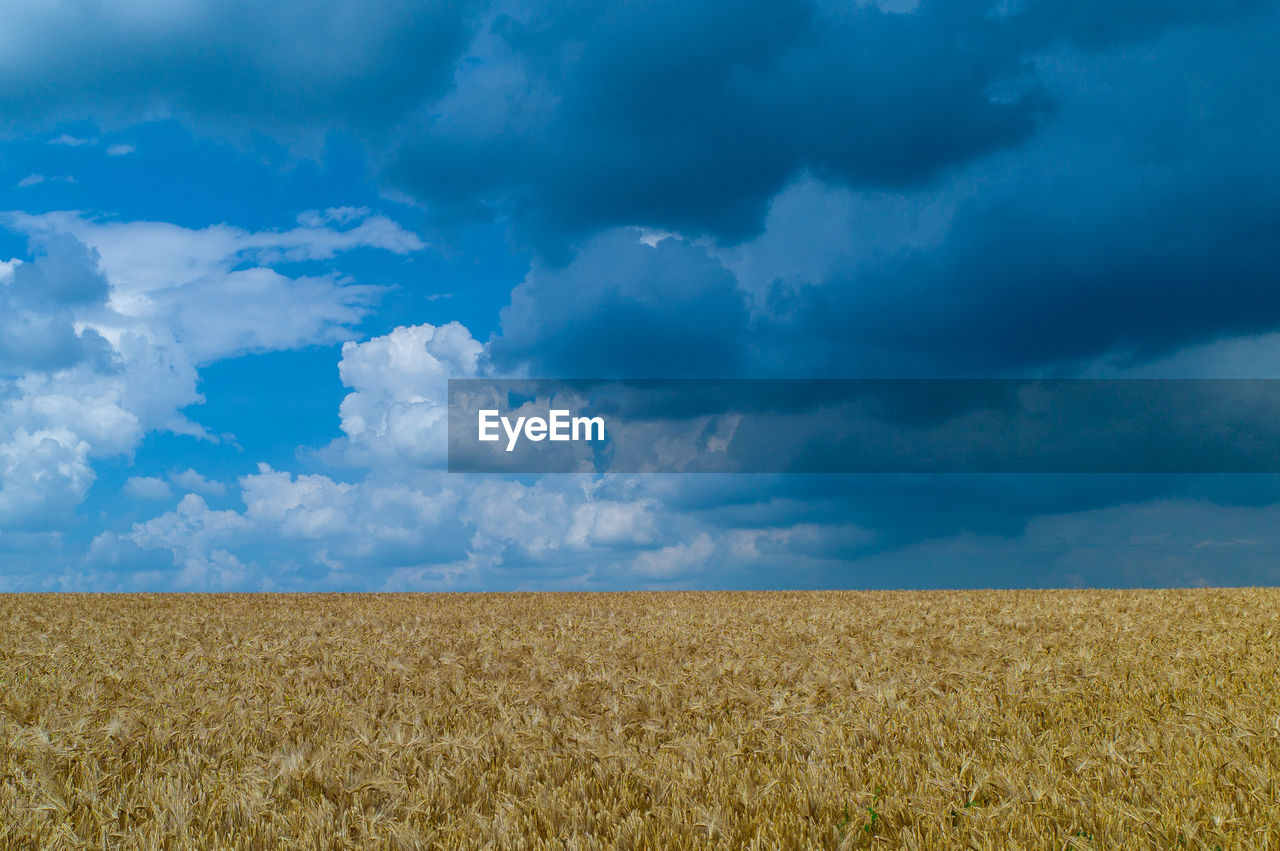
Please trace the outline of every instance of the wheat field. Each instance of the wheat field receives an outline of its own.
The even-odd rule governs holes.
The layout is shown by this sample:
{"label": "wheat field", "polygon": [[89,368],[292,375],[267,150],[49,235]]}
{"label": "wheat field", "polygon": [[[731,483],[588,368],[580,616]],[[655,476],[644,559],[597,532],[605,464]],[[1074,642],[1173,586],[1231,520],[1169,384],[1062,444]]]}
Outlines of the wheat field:
{"label": "wheat field", "polygon": [[1056,591],[394,595],[0,595],[0,848],[474,848],[1280,848],[1280,590]]}

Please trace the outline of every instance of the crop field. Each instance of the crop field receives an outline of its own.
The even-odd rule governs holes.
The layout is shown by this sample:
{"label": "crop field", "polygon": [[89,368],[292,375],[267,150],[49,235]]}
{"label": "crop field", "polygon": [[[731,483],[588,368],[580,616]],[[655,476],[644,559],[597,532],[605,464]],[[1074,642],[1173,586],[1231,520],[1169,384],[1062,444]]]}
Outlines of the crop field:
{"label": "crop field", "polygon": [[792,848],[1280,848],[1280,590],[389,595],[0,595],[0,848],[341,848],[345,847]]}

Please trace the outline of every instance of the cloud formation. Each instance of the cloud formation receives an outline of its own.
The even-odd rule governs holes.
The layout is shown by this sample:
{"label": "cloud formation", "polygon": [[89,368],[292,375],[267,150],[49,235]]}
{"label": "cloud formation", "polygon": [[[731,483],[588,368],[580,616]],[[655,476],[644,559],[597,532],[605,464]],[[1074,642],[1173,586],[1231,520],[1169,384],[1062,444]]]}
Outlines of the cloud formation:
{"label": "cloud formation", "polygon": [[568,266],[558,269],[536,266],[512,292],[510,305],[501,312],[501,333],[491,344],[494,364],[508,374],[527,369],[540,376],[591,377],[626,377],[731,376],[746,366],[747,301],[732,274],[704,248],[672,237],[649,246],[636,230],[627,228],[602,234],[583,247]]}
{"label": "cloud formation", "polygon": [[54,6],[37,4],[11,9],[0,45],[0,108],[15,121],[36,127],[87,119],[111,125],[174,114],[214,132],[243,134],[254,130],[311,137],[316,128],[353,125],[370,134],[388,126],[445,88],[453,59],[466,41],[470,3],[391,2],[357,11],[340,2],[229,5],[201,0],[160,5],[136,2],[105,5],[78,1]]}
{"label": "cloud formation", "polygon": [[[614,5],[532,2],[396,3],[357,11],[331,2],[244,7],[195,0],[167,6],[76,2],[15,10],[0,37],[0,110],[39,155],[4,177],[32,211],[4,219],[32,248],[0,269],[0,553],[59,553],[66,570],[22,582],[186,588],[549,587],[1220,582],[1272,580],[1274,482],[1125,477],[1110,480],[828,477],[466,479],[443,474],[444,387],[448,376],[896,376],[1072,374],[1275,375],[1280,305],[1274,286],[1280,189],[1275,163],[1278,7],[1264,2],[1200,0],[1129,6],[1037,0],[1006,4],[764,0],[747,8],[715,0]],[[484,249],[533,260],[505,281],[510,303],[489,326],[452,324],[443,310],[474,308],[491,279],[441,262],[456,298],[443,305],[419,299],[429,274],[403,281],[404,299],[369,331],[394,270],[368,278],[343,274],[347,254],[410,258],[429,240],[345,196],[278,229],[114,219],[106,214],[41,211],[39,199],[90,188],[147,160],[119,139],[149,140],[135,124],[174,116],[202,140],[231,141],[257,158],[263,138],[283,144],[288,168],[336,138],[361,145],[377,190],[411,202],[444,258],[468,254],[448,239],[458,230],[486,227]],[[237,475],[192,458],[165,458],[122,484],[133,514],[98,534],[86,555],[63,543],[107,458],[126,464],[156,431],[211,439],[185,412],[200,400],[200,371],[224,359],[338,343],[345,397],[332,412],[336,440]]]}
{"label": "cloud formation", "polygon": [[363,465],[388,463],[389,469],[442,469],[445,460],[447,421],[447,379],[473,377],[480,373],[483,348],[460,323],[454,322],[438,327],[427,324],[410,327],[398,327],[389,334],[360,343],[344,343],[338,369],[343,385],[352,389],[340,405],[340,425],[345,437],[326,448],[326,457],[340,463]]}
{"label": "cloud formation", "polygon": [[[132,455],[147,433],[159,430],[208,438],[203,428],[187,418],[182,409],[203,401],[196,388],[199,365],[245,352],[283,349],[347,339],[378,296],[375,288],[352,284],[336,274],[291,277],[275,271],[269,264],[325,259],[360,246],[403,254],[423,248],[420,239],[386,219],[363,210],[309,214],[307,224],[280,232],[251,232],[225,226],[193,230],[159,222],[100,222],[72,213],[6,214],[5,223],[30,236],[34,259],[6,261],[0,269],[0,450],[0,526],[16,529],[54,528],[67,523],[97,477],[90,459]],[[136,476],[126,490],[139,498],[160,498],[165,481]],[[187,475],[184,480],[194,490],[207,492],[214,486]]]}
{"label": "cloud formation", "polygon": [[317,276],[289,276],[274,270],[273,265],[332,259],[338,253],[359,248],[374,248],[401,254],[422,250],[422,240],[385,217],[372,215],[366,209],[303,213],[300,226],[289,230],[253,232],[221,224],[195,230],[163,222],[119,222],[94,220],[74,213],[9,214],[11,226],[41,240],[74,238],[89,247],[110,285],[109,307],[120,316],[166,331],[199,365],[242,353],[296,348],[310,344],[350,339],[352,327],[368,313],[380,292],[372,287],[354,284],[333,272]]}
{"label": "cloud formation", "polygon": [[366,141],[389,182],[450,216],[482,209],[510,217],[524,236],[554,255],[566,242],[617,226],[639,225],[737,241],[758,231],[770,198],[804,171],[852,189],[912,189],[1027,141],[1058,107],[1058,93],[1037,62],[1045,52],[1064,44],[1092,55],[1181,28],[1229,23],[1263,4],[1246,0],[1198,0],[1125,9],[1056,2],[887,4],[761,0],[749,9],[719,0],[612,5],[538,2],[390,3],[355,14],[341,3],[287,3],[252,9],[197,0],[164,8],[130,4],[107,12],[87,2],[28,7],[10,16],[1,63],[0,105],[14,121],[34,128],[69,119],[122,124],[172,114],[210,134],[268,133],[283,141],[316,145],[316,134],[339,129]]}
{"label": "cloud formation", "polygon": [[[1244,494],[1231,477],[1111,476],[1102,494],[1095,478],[1072,476],[910,476],[812,477],[551,476],[523,481],[442,473],[444,377],[483,371],[484,349],[461,325],[399,327],[388,335],[344,346],[340,370],[351,392],[341,406],[344,437],[324,450],[329,460],[353,465],[345,475],[296,474],[264,466],[237,481],[243,509],[215,510],[194,494],[166,513],[95,542],[97,565],[131,552],[167,553],[173,565],[162,582],[185,588],[379,587],[393,589],[684,587],[839,586],[907,587],[922,584],[1177,584],[1231,581],[1237,575],[1268,582],[1264,556],[1280,545],[1263,527],[1277,502],[1274,482],[1262,481],[1254,494]],[[1248,562],[1215,563],[1209,551],[1219,545],[1244,546],[1250,545]],[[1173,535],[1162,524],[1182,514],[1194,515]],[[1141,541],[1142,558],[1123,559],[1128,540]],[[1092,565],[1073,555],[1078,550],[1096,554]]]}

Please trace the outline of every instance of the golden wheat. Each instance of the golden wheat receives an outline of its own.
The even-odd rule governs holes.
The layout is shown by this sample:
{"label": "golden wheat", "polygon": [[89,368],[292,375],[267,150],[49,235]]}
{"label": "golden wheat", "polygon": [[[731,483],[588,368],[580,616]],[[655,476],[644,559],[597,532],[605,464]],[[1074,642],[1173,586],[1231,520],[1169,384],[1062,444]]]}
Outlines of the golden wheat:
{"label": "golden wheat", "polygon": [[2,596],[0,605],[0,847],[339,848],[343,847],[796,848],[801,847],[1280,848],[1280,590],[1197,591],[530,594],[500,595]]}

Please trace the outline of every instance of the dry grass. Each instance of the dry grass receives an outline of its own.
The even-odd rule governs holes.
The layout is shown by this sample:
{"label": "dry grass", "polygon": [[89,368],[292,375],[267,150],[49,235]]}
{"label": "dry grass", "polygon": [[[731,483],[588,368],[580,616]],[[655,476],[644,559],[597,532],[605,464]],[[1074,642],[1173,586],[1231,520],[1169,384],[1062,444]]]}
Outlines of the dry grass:
{"label": "dry grass", "polygon": [[286,596],[0,596],[0,847],[565,847],[1280,848],[1280,591],[1225,591]]}

